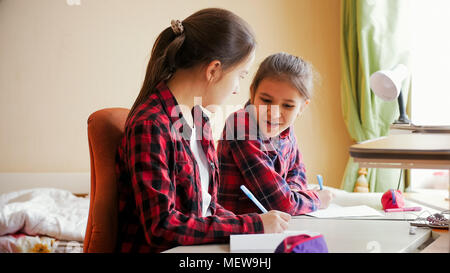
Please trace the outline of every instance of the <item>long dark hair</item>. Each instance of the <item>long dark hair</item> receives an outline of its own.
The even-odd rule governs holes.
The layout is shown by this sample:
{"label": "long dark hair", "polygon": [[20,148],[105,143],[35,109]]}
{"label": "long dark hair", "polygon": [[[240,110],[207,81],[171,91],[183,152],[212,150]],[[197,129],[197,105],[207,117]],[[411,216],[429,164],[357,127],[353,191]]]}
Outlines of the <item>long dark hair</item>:
{"label": "long dark hair", "polygon": [[184,69],[193,67],[200,64],[205,64],[215,60],[219,60],[224,70],[233,66],[243,60],[254,50],[256,43],[252,30],[244,20],[233,13],[227,10],[216,8],[209,8],[198,11],[181,22],[184,30],[181,34],[176,35],[170,26],[164,30],[157,38],[153,47],[147,69],[143,85],[137,98],[133,105],[129,114],[128,119],[133,115],[136,110],[149,96],[154,91],[156,86],[160,81],[168,80],[177,69]]}

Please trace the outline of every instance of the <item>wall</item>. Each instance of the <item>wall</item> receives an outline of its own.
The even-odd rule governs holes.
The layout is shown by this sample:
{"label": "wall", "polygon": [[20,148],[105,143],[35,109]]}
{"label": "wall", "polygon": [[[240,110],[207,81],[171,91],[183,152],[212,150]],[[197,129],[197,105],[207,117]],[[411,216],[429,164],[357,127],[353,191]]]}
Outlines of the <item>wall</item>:
{"label": "wall", "polygon": [[[252,76],[263,58],[269,54],[282,51],[301,56],[313,63],[321,78],[321,84],[317,86],[315,96],[309,107],[295,125],[300,147],[308,170],[308,177],[315,182],[315,174],[321,173],[328,185],[338,187],[348,158],[348,147],[351,143],[342,118],[340,103],[339,0],[261,0],[257,1],[241,0],[174,0],[170,1],[128,0],[0,0],[0,150],[0,173],[89,173],[89,159],[86,126],[86,121],[90,113],[105,107],[130,107],[138,93],[144,77],[150,50],[156,37],[162,29],[170,25],[170,19],[183,19],[195,11],[207,7],[223,7],[235,12],[249,22],[256,34],[258,42],[256,60],[249,77],[242,82],[241,93],[226,103],[235,105],[244,103],[248,98],[247,92]],[[78,1],[81,5],[69,5]]]}

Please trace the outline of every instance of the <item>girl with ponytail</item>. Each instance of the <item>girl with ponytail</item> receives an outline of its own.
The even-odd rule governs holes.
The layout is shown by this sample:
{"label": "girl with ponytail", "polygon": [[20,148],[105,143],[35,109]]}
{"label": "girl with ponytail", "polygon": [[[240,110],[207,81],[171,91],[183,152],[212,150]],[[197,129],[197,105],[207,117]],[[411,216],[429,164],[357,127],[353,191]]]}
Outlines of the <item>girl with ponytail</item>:
{"label": "girl with ponytail", "polygon": [[[160,252],[176,246],[210,243],[226,243],[230,234],[251,233],[271,233],[285,231],[291,215],[275,210],[262,214],[254,213],[239,215],[225,209],[217,201],[217,191],[219,179],[218,163],[208,118],[200,107],[219,105],[231,94],[239,91],[239,82],[247,73],[254,59],[255,40],[249,26],[241,18],[226,10],[210,8],[198,11],[182,21],[173,21],[157,38],[153,47],[144,82],[140,92],[130,111],[125,127],[125,133],[118,147],[116,163],[119,197],[119,231],[117,252]],[[200,104],[193,101],[198,97],[202,98]]]}

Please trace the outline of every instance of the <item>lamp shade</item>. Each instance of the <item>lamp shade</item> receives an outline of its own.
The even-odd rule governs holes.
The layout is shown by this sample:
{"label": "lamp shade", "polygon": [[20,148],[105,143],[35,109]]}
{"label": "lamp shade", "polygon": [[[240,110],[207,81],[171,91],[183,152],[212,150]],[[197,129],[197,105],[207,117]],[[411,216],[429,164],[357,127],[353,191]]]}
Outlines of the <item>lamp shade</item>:
{"label": "lamp shade", "polygon": [[400,95],[403,80],[408,76],[408,70],[406,66],[402,64],[398,64],[394,69],[390,70],[381,70],[376,72],[371,75],[370,80],[370,86],[373,92],[380,98],[386,101],[391,101],[396,99]]}

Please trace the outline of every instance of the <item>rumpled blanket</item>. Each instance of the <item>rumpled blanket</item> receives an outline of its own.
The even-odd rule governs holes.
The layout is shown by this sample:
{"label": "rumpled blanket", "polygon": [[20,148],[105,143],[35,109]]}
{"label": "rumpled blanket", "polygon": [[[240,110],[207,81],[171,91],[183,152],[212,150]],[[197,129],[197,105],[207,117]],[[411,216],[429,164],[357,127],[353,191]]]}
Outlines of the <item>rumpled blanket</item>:
{"label": "rumpled blanket", "polygon": [[89,210],[89,197],[82,198],[77,197],[68,191],[54,188],[34,188],[0,195],[0,236],[9,234],[22,233],[28,235],[41,235],[51,237],[59,240],[83,242],[84,238]]}

